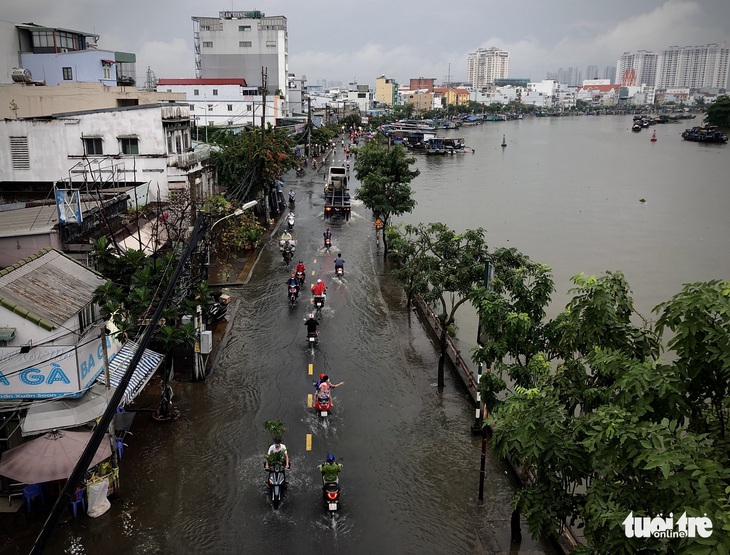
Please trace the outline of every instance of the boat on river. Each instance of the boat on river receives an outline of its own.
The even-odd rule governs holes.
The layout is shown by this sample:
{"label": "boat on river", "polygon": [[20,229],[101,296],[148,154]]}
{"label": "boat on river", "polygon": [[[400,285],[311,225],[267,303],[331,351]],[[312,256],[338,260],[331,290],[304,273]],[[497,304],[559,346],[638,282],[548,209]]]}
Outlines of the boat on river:
{"label": "boat on river", "polygon": [[448,138],[434,137],[425,140],[423,152],[428,155],[440,155],[461,153],[465,152],[465,144],[463,138]]}
{"label": "boat on river", "polygon": [[728,137],[719,131],[716,126],[709,126],[696,126],[685,130],[681,135],[684,140],[696,142],[709,143],[728,143]]}

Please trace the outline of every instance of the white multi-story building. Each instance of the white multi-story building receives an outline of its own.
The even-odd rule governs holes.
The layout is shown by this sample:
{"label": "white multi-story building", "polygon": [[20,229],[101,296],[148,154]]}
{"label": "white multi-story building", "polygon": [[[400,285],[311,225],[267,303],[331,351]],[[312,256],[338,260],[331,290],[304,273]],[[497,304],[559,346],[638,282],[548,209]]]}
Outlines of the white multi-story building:
{"label": "white multi-story building", "polygon": [[282,116],[281,105],[283,101],[279,96],[260,96],[258,88],[247,85],[245,79],[210,79],[160,79],[157,84],[157,91],[161,93],[184,93],[189,104],[191,119],[196,128],[210,126],[236,128],[245,127],[260,127],[263,120],[265,127],[269,125],[275,126],[277,118]]}
{"label": "white multi-story building", "polygon": [[657,76],[656,88],[707,88],[719,89],[727,87],[730,64],[730,49],[725,45],[709,44],[702,46],[671,46],[661,52]]}
{"label": "white multi-story building", "polygon": [[473,88],[480,88],[494,83],[496,79],[505,79],[509,77],[509,52],[500,49],[496,47],[480,48],[476,51],[468,54],[467,65],[467,80],[471,83]]}
{"label": "white multi-story building", "polygon": [[252,11],[220,11],[218,17],[192,17],[194,28],[194,45],[196,72],[196,78],[244,78],[249,85],[256,87],[264,87],[264,80],[269,95],[280,91],[282,96],[286,98],[288,87],[288,44],[287,19],[283,16],[274,16],[266,17],[262,11]]}
{"label": "white multi-story building", "polygon": [[639,86],[643,85],[656,86],[656,77],[659,54],[643,50],[637,51],[623,53],[617,62],[617,66],[615,83],[625,86]]}
{"label": "white multi-story building", "polygon": [[70,112],[33,118],[0,121],[0,188],[31,184],[51,190],[55,184],[65,181],[71,187],[87,183],[103,183],[105,188],[128,188],[133,185],[148,184],[150,200],[167,201],[173,192],[202,199],[212,194],[213,180],[212,171],[207,162],[210,155],[208,150],[193,151],[190,124],[190,111],[187,104],[150,104],[141,106]]}

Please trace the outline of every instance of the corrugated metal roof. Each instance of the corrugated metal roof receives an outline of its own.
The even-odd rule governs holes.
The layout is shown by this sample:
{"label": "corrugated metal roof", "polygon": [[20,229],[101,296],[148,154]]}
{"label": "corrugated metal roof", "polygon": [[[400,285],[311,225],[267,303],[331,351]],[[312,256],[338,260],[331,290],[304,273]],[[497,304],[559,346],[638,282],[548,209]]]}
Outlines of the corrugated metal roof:
{"label": "corrugated metal roof", "polygon": [[192,78],[188,79],[182,78],[172,78],[168,79],[160,79],[157,83],[158,86],[171,85],[234,85],[247,86],[245,79],[239,78],[202,78],[196,79]]}
{"label": "corrugated metal roof", "polygon": [[47,249],[0,272],[0,305],[20,315],[46,329],[52,329],[62,325],[92,301],[94,292],[106,280],[94,272],[56,250]]}

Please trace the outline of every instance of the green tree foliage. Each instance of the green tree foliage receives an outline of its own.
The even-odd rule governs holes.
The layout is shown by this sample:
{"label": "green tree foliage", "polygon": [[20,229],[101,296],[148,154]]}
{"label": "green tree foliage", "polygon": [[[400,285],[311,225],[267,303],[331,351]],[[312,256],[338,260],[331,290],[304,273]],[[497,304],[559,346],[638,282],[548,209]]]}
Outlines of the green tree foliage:
{"label": "green tree foliage", "polygon": [[294,153],[295,143],[284,129],[275,129],[270,126],[265,130],[258,129],[243,133],[226,135],[217,149],[212,152],[211,161],[217,172],[219,184],[227,188],[227,197],[233,201],[242,204],[249,200],[259,198],[265,195],[278,178],[286,172],[297,167],[299,162]]}
{"label": "green tree foliage", "polygon": [[219,195],[207,198],[201,210],[209,216],[211,225],[215,224],[208,234],[208,239],[212,256],[220,262],[224,263],[249,245],[257,245],[263,234],[264,229],[250,212],[245,212],[239,216],[231,216],[222,221],[216,222],[234,213],[237,207],[224,197]]}
{"label": "green tree foliage", "polygon": [[[661,314],[655,330],[634,311],[630,290],[622,274],[615,272],[600,277],[574,276],[573,297],[565,311],[541,327],[528,327],[544,305],[544,288],[532,302],[535,309],[517,330],[534,329],[536,336],[516,333],[509,323],[519,311],[503,309],[517,304],[515,298],[531,298],[531,294],[512,294],[522,289],[520,283],[503,279],[504,269],[497,268],[495,284],[512,283],[499,291],[504,301],[494,298],[498,291],[475,292],[480,315],[493,331],[513,338],[514,346],[486,345],[479,355],[489,360],[506,352],[508,359],[523,358],[534,352],[531,362],[544,370],[511,376],[514,381],[529,377],[529,388],[517,385],[505,399],[494,396],[500,384],[482,382],[482,389],[496,409],[489,419],[494,428],[492,446],[501,456],[509,456],[520,464],[528,484],[516,495],[512,506],[526,517],[531,533],[538,535],[556,533],[561,522],[582,527],[586,543],[577,553],[727,553],[730,537],[729,501],[730,470],[723,426],[728,414],[728,338],[730,333],[729,284],[718,282],[687,285],[679,295],[654,309]],[[627,538],[622,524],[631,511],[636,516],[675,515],[675,522],[685,510],[688,516],[710,516],[714,533],[708,538]],[[659,333],[665,329],[674,334],[668,343],[674,363],[659,361]],[[509,256],[518,276],[520,262],[526,274],[532,265],[527,260]],[[556,364],[554,371],[544,371],[548,359]]]}
{"label": "green tree foliage", "polygon": [[716,98],[715,102],[709,105],[705,117],[705,121],[710,124],[725,128],[730,128],[730,96],[724,95]]}
{"label": "green tree foliage", "polygon": [[[439,336],[440,356],[438,366],[438,387],[443,389],[445,359],[448,331],[455,323],[456,312],[460,306],[469,301],[469,296],[473,288],[483,282],[485,265],[488,259],[488,251],[484,229],[468,230],[460,235],[441,223],[433,223],[428,225],[406,226],[397,243],[399,247],[396,255],[401,266],[396,274],[406,277],[408,281],[409,293],[419,293],[427,303],[435,308],[440,325]],[[403,247],[404,242],[412,244],[407,248]]]}
{"label": "green tree foliage", "polygon": [[411,166],[415,161],[414,157],[409,157],[405,149],[400,145],[389,147],[380,140],[374,139],[367,142],[364,146],[359,148],[354,168],[355,175],[362,185],[355,190],[355,196],[383,222],[383,234],[384,256],[387,256],[388,246],[385,231],[390,222],[391,216],[398,216],[412,211],[416,204],[410,185],[411,181],[420,174],[418,169],[412,170]]}
{"label": "green tree foliage", "polygon": [[[513,383],[524,388],[534,387],[539,377],[551,369],[544,354],[548,348],[545,338],[545,310],[550,301],[554,286],[550,268],[532,261],[525,255],[514,249],[498,248],[490,257],[490,262],[494,268],[494,277],[488,286],[480,285],[471,292],[471,299],[480,316],[481,334],[481,345],[475,352],[474,359],[497,372],[502,378],[505,371]],[[489,389],[485,386],[506,388],[505,382],[483,374],[482,395],[486,398],[495,398],[502,390]]]}

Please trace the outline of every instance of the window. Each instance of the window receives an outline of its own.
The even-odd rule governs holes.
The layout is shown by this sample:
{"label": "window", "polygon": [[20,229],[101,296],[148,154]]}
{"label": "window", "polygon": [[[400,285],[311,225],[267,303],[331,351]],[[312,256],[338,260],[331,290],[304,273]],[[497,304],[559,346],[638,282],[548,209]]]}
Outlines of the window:
{"label": "window", "polygon": [[266,41],[266,47],[276,47],[276,41]]}
{"label": "window", "polygon": [[240,33],[241,32],[250,32],[251,30],[251,26],[249,25],[242,25],[238,27]]}
{"label": "window", "polygon": [[213,106],[213,104],[209,104],[207,105],[208,111],[213,111],[214,104]]}
{"label": "window", "polygon": [[26,169],[30,169],[29,153],[28,144],[28,140],[26,136],[18,136],[14,137],[10,137],[10,146],[11,152],[12,168],[17,170]]}
{"label": "window", "polygon": [[182,142],[181,137],[180,135],[176,135],[175,139],[176,145],[176,152],[178,153],[182,153]]}
{"label": "window", "polygon": [[139,154],[138,142],[138,138],[120,138],[120,150],[122,154],[128,155],[132,155]]}
{"label": "window", "polygon": [[172,141],[172,137],[173,136],[169,135],[167,137],[167,144],[168,154],[173,154]]}
{"label": "window", "polygon": [[93,304],[88,305],[81,310],[78,315],[79,319],[79,330],[80,334],[83,334],[85,330],[94,324],[96,320],[96,305],[92,303]]}
{"label": "window", "polygon": [[213,46],[213,42],[211,41],[203,41],[203,47],[206,48],[212,48]]}
{"label": "window", "polygon": [[73,80],[73,75],[72,68],[70,67],[63,67],[62,70],[63,80]]}
{"label": "window", "polygon": [[103,68],[103,79],[111,79],[111,69],[110,65],[104,63]]}
{"label": "window", "polygon": [[193,91],[193,95],[195,96],[199,96],[199,89],[194,89]]}
{"label": "window", "polygon": [[252,46],[252,42],[250,41],[239,41],[239,47],[250,47]]}
{"label": "window", "polygon": [[184,146],[185,151],[189,150],[190,146],[190,136],[187,131],[183,134],[183,138]]}
{"label": "window", "polygon": [[218,96],[218,91],[217,89],[213,89],[212,93],[214,97],[215,96]]}
{"label": "window", "polygon": [[231,104],[227,104],[227,109],[229,112],[233,111],[233,105]]}
{"label": "window", "polygon": [[83,138],[85,154],[88,155],[103,155],[102,138]]}

